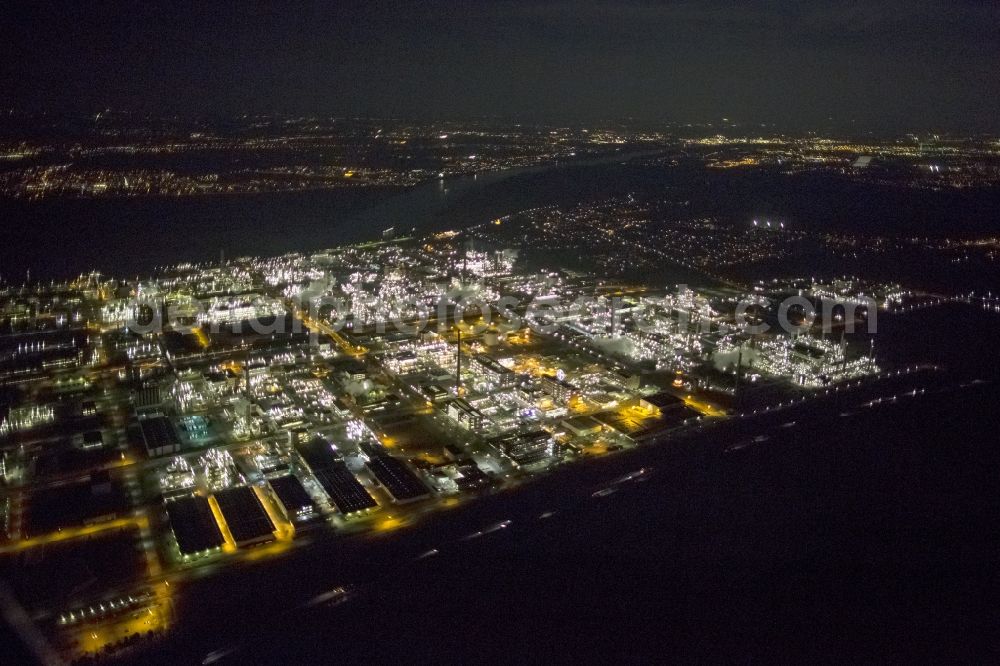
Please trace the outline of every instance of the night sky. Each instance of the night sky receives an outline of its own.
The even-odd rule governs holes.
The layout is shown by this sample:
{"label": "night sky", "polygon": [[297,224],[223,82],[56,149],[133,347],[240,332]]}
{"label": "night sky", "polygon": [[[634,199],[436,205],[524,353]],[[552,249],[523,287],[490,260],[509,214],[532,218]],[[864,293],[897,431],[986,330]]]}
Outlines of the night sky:
{"label": "night sky", "polygon": [[38,1],[6,5],[0,27],[0,105],[21,110],[94,111],[107,107],[160,114],[220,114],[270,112],[446,118],[490,116],[524,119],[580,121],[625,118],[703,122],[721,119],[806,126],[830,122],[899,129],[1000,129],[1000,3],[939,0],[837,3],[798,0],[783,2],[499,2],[270,2],[259,0],[226,7],[216,3],[84,2],[50,4]]}

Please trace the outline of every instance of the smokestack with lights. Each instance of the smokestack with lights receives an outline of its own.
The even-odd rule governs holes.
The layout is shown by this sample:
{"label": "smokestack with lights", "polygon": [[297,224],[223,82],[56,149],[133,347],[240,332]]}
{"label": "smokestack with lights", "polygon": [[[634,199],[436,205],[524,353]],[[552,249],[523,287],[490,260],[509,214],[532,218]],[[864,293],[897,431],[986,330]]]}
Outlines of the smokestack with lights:
{"label": "smokestack with lights", "polygon": [[460,324],[458,325],[457,346],[457,360],[456,383],[456,394],[461,396],[462,392],[461,364],[462,366],[462,334]]}

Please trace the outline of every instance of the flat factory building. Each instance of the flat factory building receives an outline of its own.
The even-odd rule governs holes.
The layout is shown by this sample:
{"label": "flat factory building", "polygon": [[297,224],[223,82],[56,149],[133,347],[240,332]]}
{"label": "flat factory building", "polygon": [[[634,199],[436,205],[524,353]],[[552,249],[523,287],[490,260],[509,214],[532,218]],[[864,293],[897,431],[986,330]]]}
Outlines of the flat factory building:
{"label": "flat factory building", "polygon": [[166,502],[166,509],[170,525],[181,555],[189,556],[222,547],[224,539],[214,518],[208,501],[204,496],[186,495]]}
{"label": "flat factory building", "polygon": [[245,485],[216,492],[214,496],[216,501],[237,546],[242,547],[272,541],[274,537],[275,527],[253,489]]}

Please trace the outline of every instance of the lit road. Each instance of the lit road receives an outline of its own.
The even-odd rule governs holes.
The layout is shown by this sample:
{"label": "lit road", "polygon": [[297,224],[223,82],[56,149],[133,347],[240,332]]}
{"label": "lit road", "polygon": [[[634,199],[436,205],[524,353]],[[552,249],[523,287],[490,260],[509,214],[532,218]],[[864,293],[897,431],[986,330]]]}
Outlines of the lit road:
{"label": "lit road", "polygon": [[311,318],[305,313],[294,303],[288,302],[287,304],[292,315],[302,321],[305,326],[311,330],[324,334],[331,338],[340,348],[345,353],[355,357],[364,355],[367,351],[365,348],[352,345],[348,340],[335,329],[321,321]]}
{"label": "lit road", "polygon": [[132,527],[143,527],[148,526],[148,519],[143,515],[120,518],[76,528],[67,528],[46,534],[20,540],[0,546],[0,554],[15,553],[36,547],[94,535],[111,530]]}

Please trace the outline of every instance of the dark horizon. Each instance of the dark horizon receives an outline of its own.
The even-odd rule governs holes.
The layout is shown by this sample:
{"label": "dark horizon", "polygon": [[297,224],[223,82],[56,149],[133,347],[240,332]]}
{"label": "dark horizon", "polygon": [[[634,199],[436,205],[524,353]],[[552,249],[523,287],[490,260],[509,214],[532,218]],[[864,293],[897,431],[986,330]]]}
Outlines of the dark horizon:
{"label": "dark horizon", "polygon": [[327,110],[294,112],[280,109],[263,109],[236,111],[202,111],[178,112],[160,115],[152,112],[106,105],[97,105],[89,109],[55,110],[16,108],[0,108],[0,132],[17,139],[38,139],[53,136],[71,136],[96,129],[103,124],[135,123],[134,129],[158,123],[179,130],[198,127],[226,133],[244,121],[269,120],[276,122],[314,120],[320,122],[353,123],[410,123],[429,126],[436,124],[477,124],[500,127],[588,129],[593,128],[617,128],[636,131],[654,131],[681,138],[719,134],[725,136],[761,136],[865,138],[893,139],[911,136],[921,139],[935,136],[952,140],[967,138],[1000,136],[1000,127],[928,124],[912,125],[887,120],[877,121],[832,118],[798,122],[780,122],[750,118],[638,118],[631,116],[580,118],[547,116],[430,113],[405,115],[353,114]]}
{"label": "dark horizon", "polygon": [[429,119],[496,117],[534,122],[589,122],[629,118],[645,122],[718,123],[724,118],[746,125],[770,124],[795,129],[832,125],[879,131],[999,131],[994,102],[1000,95],[1000,77],[994,65],[1000,49],[1000,8],[977,3],[930,0],[916,3],[878,2],[843,10],[814,2],[749,3],[734,7],[717,2],[652,4],[519,2],[499,3],[344,3],[258,4],[254,9],[207,7],[165,8],[108,3],[99,6],[61,7],[34,3],[13,8],[0,32],[10,51],[0,62],[0,81],[8,108],[32,111],[92,113],[105,107],[161,116],[222,116],[269,113]]}

